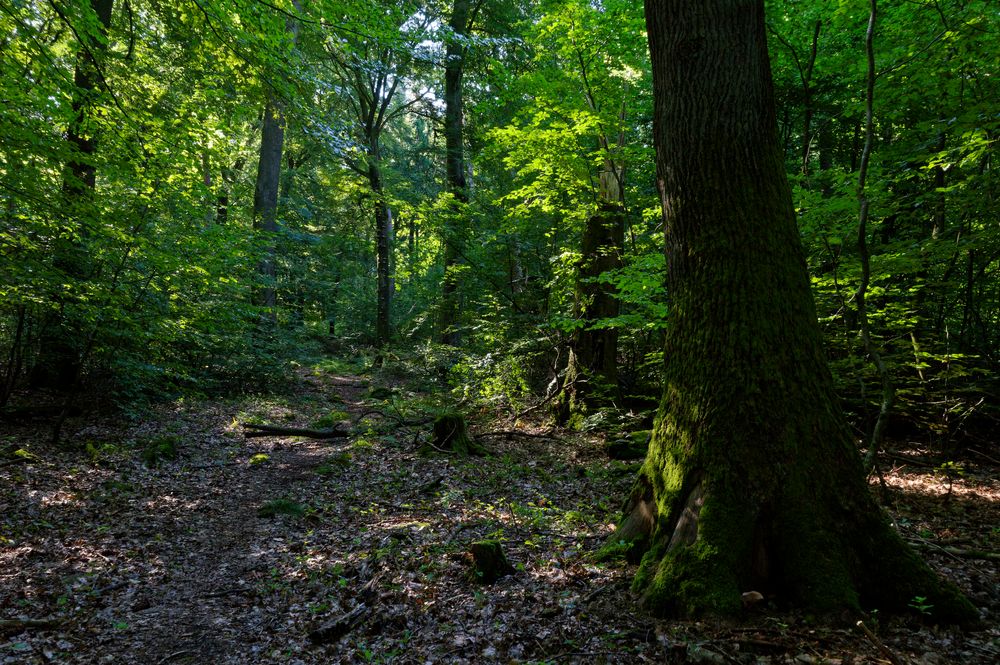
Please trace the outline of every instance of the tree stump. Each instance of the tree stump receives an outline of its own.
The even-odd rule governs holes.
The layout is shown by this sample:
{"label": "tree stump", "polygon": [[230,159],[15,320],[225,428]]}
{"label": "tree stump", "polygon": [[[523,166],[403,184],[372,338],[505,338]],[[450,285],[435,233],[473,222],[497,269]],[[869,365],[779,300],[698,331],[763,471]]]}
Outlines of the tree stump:
{"label": "tree stump", "polygon": [[509,574],[513,574],[515,570],[505,557],[500,541],[494,540],[474,541],[470,546],[470,551],[473,557],[472,576],[473,581],[483,584],[491,584]]}
{"label": "tree stump", "polygon": [[445,412],[436,417],[433,424],[433,440],[430,446],[424,447],[424,452],[431,452],[435,451],[452,452],[462,456],[485,454],[485,449],[473,440],[468,434],[464,416],[457,412]]}

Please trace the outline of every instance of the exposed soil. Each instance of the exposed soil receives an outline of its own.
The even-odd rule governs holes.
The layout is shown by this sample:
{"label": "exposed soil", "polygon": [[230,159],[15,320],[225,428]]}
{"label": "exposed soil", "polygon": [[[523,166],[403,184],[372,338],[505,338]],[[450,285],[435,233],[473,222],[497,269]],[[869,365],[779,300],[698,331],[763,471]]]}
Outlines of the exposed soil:
{"label": "exposed soil", "polygon": [[[0,430],[0,449],[29,451],[29,459],[6,457],[0,467],[0,663],[328,663],[332,662],[469,663],[549,662],[614,663],[875,663],[889,661],[851,622],[832,627],[764,601],[737,622],[682,622],[654,619],[638,608],[628,585],[634,570],[621,562],[598,565],[589,557],[609,535],[636,467],[607,460],[600,437],[523,428],[520,433],[480,437],[489,457],[418,456],[417,450],[431,435],[430,423],[412,424],[392,407],[393,399],[372,398],[366,378],[312,371],[291,396],[174,404],[157,409],[140,422],[77,423],[70,448],[46,445],[44,432],[28,426]],[[1000,561],[968,557],[969,551],[1000,551],[1000,481],[988,460],[967,464],[950,478],[912,452],[887,458],[890,508],[903,534],[923,549],[938,572],[956,582],[982,610],[988,628],[973,634],[929,627],[913,619],[867,616],[866,623],[901,663],[994,663],[1000,661]],[[349,413],[356,435],[329,441],[271,437],[244,439],[240,420],[304,426],[337,409]],[[483,538],[499,539],[516,572],[487,587],[471,578],[469,544]],[[139,450],[164,437],[180,443],[180,456],[146,465]],[[54,623],[22,630],[1,621],[40,618]]]}

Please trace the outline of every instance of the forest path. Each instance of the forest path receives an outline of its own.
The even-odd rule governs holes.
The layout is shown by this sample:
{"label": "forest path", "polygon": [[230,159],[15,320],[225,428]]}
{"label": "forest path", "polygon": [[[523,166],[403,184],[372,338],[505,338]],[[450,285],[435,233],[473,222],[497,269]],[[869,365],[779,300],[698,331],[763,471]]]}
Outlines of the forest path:
{"label": "forest path", "polygon": [[[344,440],[322,441],[268,437],[241,440],[236,447],[204,446],[193,451],[191,463],[182,467],[156,503],[164,506],[148,505],[157,515],[153,529],[155,546],[147,553],[155,563],[156,583],[135,599],[123,628],[105,648],[137,663],[215,663],[278,659],[280,654],[263,649],[270,635],[281,632],[282,617],[256,601],[259,595],[281,590],[285,581],[273,553],[283,550],[302,552],[303,529],[281,514],[261,518],[257,511],[271,503],[281,501],[307,506],[320,478],[312,472],[333,452],[344,445]],[[303,380],[295,402],[285,405],[272,404],[248,414],[251,419],[291,422],[304,426],[336,407],[356,416],[366,382],[355,377],[333,376],[320,381],[311,377]],[[224,435],[234,430],[233,415],[220,414],[214,433]]]}
{"label": "forest path", "polygon": [[[0,465],[0,619],[41,618],[56,622],[50,629],[0,632],[0,665],[30,663],[218,664],[277,663],[745,662],[749,663],[878,662],[879,656],[860,635],[850,629],[818,626],[805,617],[768,607],[735,624],[662,621],[645,615],[627,589],[634,568],[623,564],[597,565],[589,556],[606,541],[637,468],[606,457],[602,435],[544,431],[521,423],[515,435],[481,437],[491,454],[484,458],[422,457],[415,450],[431,429],[424,419],[399,415],[427,409],[432,399],[387,371],[372,378],[346,374],[334,364],[299,370],[294,386],[284,395],[164,404],[138,422],[77,423],[73,449],[50,447],[42,429],[7,427],[0,435],[33,454],[30,462]],[[994,471],[970,469],[954,482],[949,499],[939,478],[918,468],[889,474],[897,493],[893,512],[908,535],[957,534],[986,549],[994,546],[1000,516],[1000,484]],[[884,641],[915,663],[993,663],[1000,652],[1000,628],[967,637],[904,623],[881,628]],[[960,584],[991,617],[1000,616],[1000,565],[935,554],[932,564]],[[274,437],[244,439],[240,422],[302,426],[346,413],[354,424],[351,438],[326,441]],[[517,572],[488,587],[473,583],[469,575],[468,546],[482,537],[499,539]],[[179,443],[180,456],[149,467],[141,461],[141,449],[166,438]],[[309,632],[353,613],[358,619],[314,645]],[[304,513],[261,518],[259,509],[279,499]],[[514,428],[509,423],[473,427],[473,431]]]}

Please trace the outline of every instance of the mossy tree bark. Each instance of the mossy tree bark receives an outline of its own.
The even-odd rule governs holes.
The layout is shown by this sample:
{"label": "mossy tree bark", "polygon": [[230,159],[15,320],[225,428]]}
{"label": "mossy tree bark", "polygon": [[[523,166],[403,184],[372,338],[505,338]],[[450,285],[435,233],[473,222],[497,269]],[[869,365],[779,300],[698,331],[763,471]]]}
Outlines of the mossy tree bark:
{"label": "mossy tree bark", "polygon": [[762,0],[645,0],[655,91],[654,131],[665,224],[670,308],[663,396],[649,453],[630,497],[618,536],[646,550],[634,584],[652,609],[663,613],[725,613],[739,610],[741,593],[752,589],[775,594],[813,610],[832,611],[868,606],[904,611],[916,596],[925,597],[941,620],[975,621],[975,608],[929,569],[903,542],[868,492],[859,457],[836,401],[823,349],[777,136]]}
{"label": "mossy tree bark", "polygon": [[460,456],[477,455],[485,455],[485,449],[469,436],[464,416],[457,412],[445,412],[438,415],[433,422],[433,444],[425,447],[423,452],[451,452]]}

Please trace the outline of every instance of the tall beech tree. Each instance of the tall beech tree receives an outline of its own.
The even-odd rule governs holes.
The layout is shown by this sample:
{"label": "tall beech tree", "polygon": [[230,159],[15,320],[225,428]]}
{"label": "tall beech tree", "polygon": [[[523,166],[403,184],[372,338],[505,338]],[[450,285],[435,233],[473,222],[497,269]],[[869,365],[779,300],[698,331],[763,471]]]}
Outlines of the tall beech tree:
{"label": "tall beech tree", "polygon": [[[426,93],[415,93],[405,102],[398,101],[406,90],[405,72],[413,56],[395,36],[388,36],[380,41],[374,39],[363,41],[348,39],[342,44],[327,44],[327,51],[334,70],[343,82],[344,88],[351,93],[343,98],[349,107],[349,116],[359,148],[358,153],[344,157],[346,165],[367,181],[374,209],[376,252],[377,308],[375,327],[375,344],[380,349],[389,342],[391,331],[391,307],[393,286],[392,263],[394,233],[392,212],[385,189],[382,138],[388,125],[424,99]],[[410,17],[399,11],[384,18],[383,27],[393,23],[400,32]]]}
{"label": "tall beech tree", "polygon": [[[253,208],[254,228],[272,236],[278,232],[279,228],[277,216],[285,124],[284,102],[277,90],[271,90],[268,95],[262,117],[262,126],[257,175],[255,183]],[[258,294],[257,304],[267,309],[272,318],[277,316],[275,248],[273,238],[268,243],[265,256],[260,261],[257,269],[264,284]],[[293,48],[298,36],[298,23],[290,18],[285,24]],[[301,10],[300,3],[295,0],[293,4],[297,10]]]}
{"label": "tall beech tree", "polygon": [[[272,235],[278,232],[277,210],[284,136],[284,116],[281,103],[272,95],[265,106],[262,119],[262,129],[257,174],[255,183],[253,209],[254,217],[254,228]],[[274,240],[269,240],[265,255],[258,264],[258,271],[263,284],[257,295],[257,304],[267,309],[271,316],[275,316],[276,298],[275,281],[276,277]]]}
{"label": "tall beech tree", "polygon": [[623,11],[597,10],[591,6],[584,9],[574,6],[565,49],[574,70],[587,110],[598,120],[596,142],[601,164],[595,179],[596,208],[584,222],[575,285],[574,317],[579,323],[570,342],[563,392],[557,412],[558,419],[566,423],[576,412],[585,411],[585,402],[597,402],[597,397],[618,396],[618,329],[605,323],[621,314],[621,305],[615,287],[601,276],[623,267],[624,239],[626,220],[625,192],[627,165],[625,159],[629,82],[625,75],[614,76],[607,71],[620,64],[605,53],[610,50],[627,66],[626,49],[609,47],[610,35],[587,23],[608,13],[617,17],[613,29],[627,42],[634,35],[628,28],[637,24],[622,20]]}
{"label": "tall beech tree", "polygon": [[[90,258],[86,240],[89,233],[88,228],[94,225],[93,197],[97,180],[97,132],[95,110],[103,82],[100,61],[107,49],[107,36],[113,13],[113,0],[91,0],[79,17],[70,16],[56,3],[51,4],[58,17],[71,31],[78,41],[73,80],[72,117],[66,131],[66,140],[70,149],[63,176],[63,195],[68,224],[63,233],[74,240],[60,239],[55,243],[53,265],[71,281],[84,281],[90,277]],[[65,302],[60,302],[58,314],[50,319],[43,330],[40,355],[33,370],[33,381],[36,385],[64,390],[71,389],[81,371],[80,352],[81,343],[74,331],[78,324],[67,316]]]}
{"label": "tall beech tree", "polygon": [[461,242],[461,229],[463,222],[464,205],[469,202],[464,145],[464,114],[462,85],[465,68],[465,59],[468,49],[466,38],[476,14],[482,5],[482,0],[473,3],[468,0],[455,0],[448,25],[450,30],[446,48],[444,101],[445,105],[444,131],[446,146],[446,174],[448,190],[454,198],[454,210],[444,227],[444,271],[439,329],[442,343],[454,346],[460,342],[461,336],[457,326],[460,310],[458,299],[458,262],[462,253]]}
{"label": "tall beech tree", "polygon": [[868,605],[885,610],[905,610],[915,596],[925,597],[937,619],[972,622],[978,613],[955,589],[940,580],[903,542],[868,492],[860,459],[837,403],[825,357],[777,134],[762,0],[646,0],[645,6],[655,90],[654,128],[658,182],[662,197],[670,303],[662,397],[649,453],[634,486],[617,536],[645,552],[634,584],[654,611],[689,614],[736,611],[743,591],[773,592],[805,606],[825,612]]}

